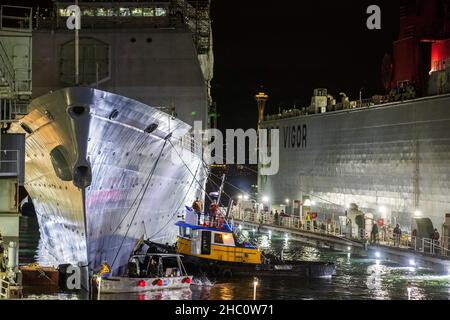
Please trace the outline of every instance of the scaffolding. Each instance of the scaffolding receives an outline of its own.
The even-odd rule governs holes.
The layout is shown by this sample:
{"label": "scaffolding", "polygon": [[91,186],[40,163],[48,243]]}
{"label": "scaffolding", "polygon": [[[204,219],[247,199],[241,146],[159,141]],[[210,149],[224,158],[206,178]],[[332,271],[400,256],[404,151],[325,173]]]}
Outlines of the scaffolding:
{"label": "scaffolding", "polygon": [[2,128],[7,124],[16,120],[17,116],[26,114],[31,96],[32,86],[31,57],[32,9],[27,7],[1,5],[0,10],[0,123]]}
{"label": "scaffolding", "polygon": [[210,7],[210,0],[174,0],[174,9],[177,14],[181,14],[184,20],[184,22],[189,28],[193,34],[194,41],[199,55],[210,53],[211,43],[211,30]]}

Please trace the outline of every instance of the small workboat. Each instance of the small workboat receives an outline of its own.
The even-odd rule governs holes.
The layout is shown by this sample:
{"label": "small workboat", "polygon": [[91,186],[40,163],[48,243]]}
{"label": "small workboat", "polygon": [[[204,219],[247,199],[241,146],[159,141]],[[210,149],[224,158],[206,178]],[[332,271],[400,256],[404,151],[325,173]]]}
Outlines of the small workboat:
{"label": "small workboat", "polygon": [[182,256],[174,253],[156,253],[151,251],[140,254],[133,254],[130,258],[128,265],[128,275],[123,277],[96,276],[95,285],[98,293],[107,294],[130,293],[142,293],[152,291],[182,289],[189,289],[193,277],[188,275],[182,261]]}
{"label": "small workboat", "polygon": [[206,222],[201,225],[195,223],[189,218],[192,214],[192,209],[188,207],[185,221],[180,221],[175,224],[179,227],[179,234],[177,240],[177,253],[183,254],[186,267],[190,273],[222,278],[229,278],[233,276],[282,277],[305,277],[309,278],[330,277],[335,274],[335,264],[328,262],[293,261],[285,261],[272,255],[265,254],[256,246],[243,239],[235,228],[224,219],[217,219],[218,223],[211,224]]}

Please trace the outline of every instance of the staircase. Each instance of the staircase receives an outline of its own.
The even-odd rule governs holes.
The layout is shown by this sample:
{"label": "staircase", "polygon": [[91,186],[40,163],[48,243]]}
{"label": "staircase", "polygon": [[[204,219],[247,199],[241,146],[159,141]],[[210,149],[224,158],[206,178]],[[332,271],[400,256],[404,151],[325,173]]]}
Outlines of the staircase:
{"label": "staircase", "polygon": [[0,124],[3,128],[4,125],[17,120],[20,116],[28,113],[28,105],[31,99],[32,78],[31,67],[31,51],[32,13],[31,8],[12,6],[1,6],[0,9]]}
{"label": "staircase", "polygon": [[200,55],[209,53],[211,45],[211,31],[210,8],[210,0],[175,0],[175,11],[181,12],[186,23],[191,31],[192,31],[198,54]]}

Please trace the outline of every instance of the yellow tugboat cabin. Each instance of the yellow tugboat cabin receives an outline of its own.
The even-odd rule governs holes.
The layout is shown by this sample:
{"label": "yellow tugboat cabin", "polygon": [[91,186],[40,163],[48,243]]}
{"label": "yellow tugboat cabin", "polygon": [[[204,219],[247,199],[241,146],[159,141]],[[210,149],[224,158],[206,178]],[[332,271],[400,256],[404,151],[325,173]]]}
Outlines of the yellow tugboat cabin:
{"label": "yellow tugboat cabin", "polygon": [[179,254],[187,256],[196,257],[202,259],[231,263],[254,264],[262,264],[261,252],[258,248],[246,243],[239,244],[236,240],[233,232],[229,226],[225,224],[220,228],[212,228],[204,226],[188,224],[180,221],[176,225],[180,228],[180,233],[177,240],[177,250]]}

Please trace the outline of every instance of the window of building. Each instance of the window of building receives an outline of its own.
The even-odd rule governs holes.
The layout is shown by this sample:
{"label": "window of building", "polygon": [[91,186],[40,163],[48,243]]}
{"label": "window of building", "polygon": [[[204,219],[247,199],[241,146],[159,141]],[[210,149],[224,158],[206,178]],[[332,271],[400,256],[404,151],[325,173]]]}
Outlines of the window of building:
{"label": "window of building", "polygon": [[156,8],[155,11],[155,16],[159,17],[166,16],[167,12],[168,11],[164,8]]}
{"label": "window of building", "polygon": [[132,9],[131,10],[131,15],[134,16],[142,16],[143,12],[142,8],[134,8]]}
{"label": "window of building", "polygon": [[58,14],[59,12],[59,16],[64,17],[69,17],[70,15],[70,11],[66,9],[59,9]]}
{"label": "window of building", "polygon": [[107,16],[108,12],[107,13],[107,9],[103,8],[98,8],[96,12],[96,15],[99,16]]}
{"label": "window of building", "polygon": [[129,8],[119,8],[119,16],[129,16],[131,15],[130,10]]}
{"label": "window of building", "polygon": [[85,8],[87,9],[82,9],[82,15],[85,16],[94,16],[95,14],[95,9],[91,8]]}
{"label": "window of building", "polygon": [[214,243],[219,244],[224,244],[223,237],[223,235],[219,233],[215,233],[214,236]]}
{"label": "window of building", "polygon": [[107,16],[117,16],[118,14],[118,12],[116,8],[108,8],[107,11]]}
{"label": "window of building", "polygon": [[[82,84],[88,85],[96,83],[97,81],[102,82],[110,76],[109,45],[93,38],[80,38],[79,54],[79,83]],[[74,41],[70,41],[62,45],[61,52],[61,80],[65,83],[71,85],[75,85],[75,74],[74,51]]]}
{"label": "window of building", "polygon": [[143,16],[155,16],[154,8],[143,8]]}

